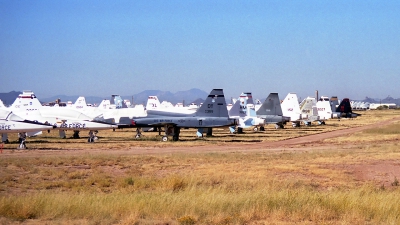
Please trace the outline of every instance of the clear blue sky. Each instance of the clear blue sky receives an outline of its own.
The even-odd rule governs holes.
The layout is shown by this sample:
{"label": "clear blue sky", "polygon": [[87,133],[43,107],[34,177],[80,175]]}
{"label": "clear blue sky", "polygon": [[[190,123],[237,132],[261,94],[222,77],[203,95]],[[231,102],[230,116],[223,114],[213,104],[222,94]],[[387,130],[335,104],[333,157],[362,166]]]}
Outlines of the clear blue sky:
{"label": "clear blue sky", "polygon": [[224,88],[226,97],[237,97],[241,92],[251,91],[255,97],[264,98],[271,92],[278,92],[282,99],[289,92],[295,92],[301,97],[312,96],[317,89],[321,95],[336,95],[340,98],[362,99],[366,96],[380,98],[391,97],[400,98],[400,1],[298,0],[291,1],[213,0],[208,1],[140,0],[114,1],[82,0],[0,0],[0,67],[1,81],[0,92],[32,90],[40,97],[49,97],[59,94],[93,96],[107,96],[111,94],[130,95],[149,89],[177,92],[195,87],[208,92],[213,88]]}

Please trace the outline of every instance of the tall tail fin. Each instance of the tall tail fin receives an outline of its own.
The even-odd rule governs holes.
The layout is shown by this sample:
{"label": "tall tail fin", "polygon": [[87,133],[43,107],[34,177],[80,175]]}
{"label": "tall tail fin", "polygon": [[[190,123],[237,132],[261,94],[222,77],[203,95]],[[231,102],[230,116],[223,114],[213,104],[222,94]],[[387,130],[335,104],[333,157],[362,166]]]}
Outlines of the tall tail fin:
{"label": "tall tail fin", "polygon": [[223,89],[213,89],[208,96],[205,101],[202,105],[196,112],[196,116],[213,117],[228,117],[228,113],[227,108],[225,97],[223,91]]}
{"label": "tall tail fin", "polygon": [[261,116],[262,115],[276,115],[281,116],[283,115],[282,110],[281,104],[278,93],[270,93],[268,97],[266,98],[264,102],[257,111],[256,114]]}
{"label": "tall tail fin", "polygon": [[306,116],[304,117],[313,116],[314,116],[314,112],[313,108],[316,103],[316,102],[315,98],[311,97],[308,97],[304,99],[300,105],[300,109],[302,114]]}
{"label": "tall tail fin", "polygon": [[102,101],[99,105],[98,108],[100,109],[104,109],[102,110],[106,109],[110,109],[110,100],[105,99],[103,100]]}
{"label": "tall tail fin", "polygon": [[160,101],[159,101],[157,96],[149,96],[147,101],[146,108],[147,110],[151,109],[149,110],[154,110],[160,108],[161,104],[160,105]]}
{"label": "tall tail fin", "polygon": [[87,108],[87,106],[86,102],[85,97],[82,96],[78,97],[78,98],[74,104],[74,108],[79,109],[83,109]]}
{"label": "tall tail fin", "polygon": [[257,117],[256,111],[255,108],[254,99],[253,101],[252,93],[250,92],[246,92],[248,93],[243,93],[246,95],[247,101],[247,106],[246,104],[247,112],[246,110],[247,116],[253,117]]}
{"label": "tall tail fin", "polygon": [[247,105],[250,104],[248,101],[250,98],[252,103],[253,102],[252,100],[251,93],[242,93],[229,111],[228,113],[230,117],[245,117],[247,114]]}
{"label": "tall tail fin", "polygon": [[28,111],[36,110],[40,109],[42,106],[38,99],[36,98],[35,94],[31,91],[23,91],[23,93],[19,95],[11,106],[11,110],[30,110]]}
{"label": "tall tail fin", "polygon": [[336,112],[347,113],[352,113],[352,109],[350,104],[350,100],[348,98],[344,98],[341,102],[337,109],[336,108]]}
{"label": "tall tail fin", "polygon": [[127,108],[127,106],[125,105],[123,100],[121,96],[119,95],[112,95],[111,98],[111,104],[114,104],[117,109],[122,108]]}
{"label": "tall tail fin", "polygon": [[330,100],[331,108],[332,112],[336,112],[337,107],[338,109],[339,102],[337,97],[336,96],[332,96]]}
{"label": "tall tail fin", "polygon": [[293,93],[289,93],[285,98],[281,104],[283,115],[291,118],[291,121],[295,121],[301,119],[300,107],[299,106],[297,94]]}
{"label": "tall tail fin", "polygon": [[321,120],[324,120],[333,118],[332,110],[331,109],[330,102],[328,101],[319,101],[316,103],[318,114]]}

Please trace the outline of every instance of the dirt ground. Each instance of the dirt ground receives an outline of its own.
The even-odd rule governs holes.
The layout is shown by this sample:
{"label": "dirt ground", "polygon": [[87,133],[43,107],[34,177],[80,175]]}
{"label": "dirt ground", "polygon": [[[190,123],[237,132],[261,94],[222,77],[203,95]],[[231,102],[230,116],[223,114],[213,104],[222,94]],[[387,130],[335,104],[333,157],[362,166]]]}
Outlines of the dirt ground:
{"label": "dirt ground", "polygon": [[[6,150],[1,154],[1,157],[37,157],[45,155],[53,156],[62,155],[78,156],[84,154],[88,154],[88,150],[92,154],[132,155],[149,154],[191,153],[191,154],[210,152],[246,152],[269,151],[274,151],[278,152],[285,151],[305,151],[323,149],[327,150],[331,149],[340,150],[345,150],[354,147],[355,143],[343,144],[339,145],[322,142],[326,139],[349,135],[353,133],[359,132],[370,128],[386,126],[395,122],[400,121],[400,116],[390,120],[378,122],[374,124],[322,133],[294,138],[280,141],[270,142],[246,143],[225,143],[221,145],[191,146],[174,147],[137,147],[133,146],[127,149],[96,149],[86,150],[82,149],[58,150],[20,150],[16,151]],[[374,181],[382,183],[386,186],[390,186],[393,181],[400,177],[400,162],[393,160],[380,161],[368,164],[349,166],[339,169],[344,169],[355,175],[356,179],[360,181]]]}

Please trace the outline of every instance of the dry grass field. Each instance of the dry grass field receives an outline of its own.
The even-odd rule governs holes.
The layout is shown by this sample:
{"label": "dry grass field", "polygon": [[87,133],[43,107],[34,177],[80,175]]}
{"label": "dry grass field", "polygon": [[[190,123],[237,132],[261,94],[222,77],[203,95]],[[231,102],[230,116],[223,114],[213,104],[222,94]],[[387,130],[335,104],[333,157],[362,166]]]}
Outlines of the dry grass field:
{"label": "dry grass field", "polygon": [[[28,150],[17,150],[16,136],[10,135],[11,144],[7,144],[0,158],[0,223],[5,224],[294,224],[400,224],[400,151],[398,141],[400,137],[400,110],[362,111],[362,116],[355,119],[329,120],[326,125],[295,128],[288,126],[284,129],[276,130],[270,124],[264,133],[246,130],[245,134],[230,135],[227,129],[214,129],[214,137],[196,138],[194,129],[182,130],[180,142],[161,142],[157,133],[145,133],[141,140],[134,139],[134,130],[99,131],[99,141],[89,144],[83,134],[81,139],[59,139],[56,131],[27,139]],[[301,136],[305,140],[324,133],[328,136],[322,140],[305,142],[301,144],[287,144]],[[358,127],[368,128],[337,136],[329,137],[331,133],[344,131]],[[391,121],[386,124],[378,125],[383,121]]]}

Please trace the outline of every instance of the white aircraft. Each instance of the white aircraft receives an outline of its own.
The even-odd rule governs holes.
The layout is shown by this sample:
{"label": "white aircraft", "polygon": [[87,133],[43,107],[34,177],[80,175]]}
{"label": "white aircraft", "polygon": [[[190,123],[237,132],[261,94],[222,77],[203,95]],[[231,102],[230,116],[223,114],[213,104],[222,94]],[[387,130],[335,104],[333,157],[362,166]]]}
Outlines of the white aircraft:
{"label": "white aircraft", "polygon": [[304,99],[301,105],[302,105],[302,109],[300,109],[300,105],[298,101],[298,98],[296,93],[289,93],[285,98],[282,103],[281,105],[283,113],[283,115],[289,117],[293,127],[299,127],[302,121],[306,126],[311,125],[311,122],[316,121],[319,119],[316,107],[314,105],[314,101],[311,97]]}
{"label": "white aircraft", "polygon": [[[258,126],[264,126],[265,124],[264,119],[258,118],[256,114],[255,108],[253,102],[252,95],[250,92],[246,92],[241,94],[236,102],[231,108],[228,113],[229,113],[229,118],[237,119],[238,120],[237,129],[237,133],[243,133],[243,128],[255,127],[253,131],[258,131]],[[232,133],[236,131],[235,127],[230,127],[231,134]]]}
{"label": "white aircraft", "polygon": [[321,96],[319,100],[318,102],[317,100],[316,106],[319,118],[321,122],[321,124],[325,124],[325,122],[323,121],[330,119],[335,118],[335,115],[336,115],[337,118],[337,114],[335,114],[332,111],[330,103],[329,98],[324,96]]}
{"label": "white aircraft", "polygon": [[0,98],[0,109],[4,109],[7,108],[4,104],[2,100]]}
{"label": "white aircraft", "polygon": [[146,108],[147,115],[150,117],[153,115],[161,116],[176,116],[176,114],[187,115],[195,113],[198,108],[196,107],[185,107],[181,106],[175,107],[168,104],[160,104],[160,101],[159,101],[157,96],[149,96],[147,101]]}
{"label": "white aircraft", "polygon": [[295,127],[299,127],[302,118],[298,100],[297,95],[296,93],[289,93],[284,99],[282,103],[281,102],[282,113],[283,111],[283,116],[290,117],[290,121],[292,122],[292,126]]}
{"label": "white aircraft", "polygon": [[87,106],[85,98],[82,96],[78,98],[73,107],[76,110],[83,113],[95,121],[99,121],[110,122],[115,123],[121,126],[126,124],[129,125],[132,118],[143,117],[147,115],[143,106],[144,105],[137,105],[134,107],[129,108],[124,105],[122,99],[117,95],[112,95],[113,100],[114,104],[111,103],[110,100],[104,100],[100,103],[98,107],[93,107]]}
{"label": "white aircraft", "polygon": [[316,103],[317,102],[315,98],[313,97],[307,97],[300,103],[301,117],[303,122],[306,126],[310,126],[313,121],[319,121],[319,124],[323,124],[322,123],[318,114]]}
{"label": "white aircraft", "polygon": [[2,135],[2,142],[8,143],[8,133],[18,133],[35,132],[46,130],[50,130],[54,128],[54,126],[48,124],[44,124],[37,122],[33,121],[25,120],[19,117],[13,113],[3,108],[0,108],[0,132]]}
{"label": "white aircraft", "polygon": [[65,130],[72,130],[76,131],[85,130],[93,130],[112,129],[117,127],[117,125],[109,123],[94,121],[89,117],[82,113],[72,109],[64,107],[48,107],[42,106],[32,91],[23,91],[23,93],[19,95],[12,105],[8,109],[20,117],[29,120],[34,121],[38,121],[45,124],[50,124],[57,127],[56,128],[59,132],[61,137],[65,138]]}

